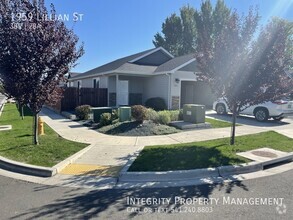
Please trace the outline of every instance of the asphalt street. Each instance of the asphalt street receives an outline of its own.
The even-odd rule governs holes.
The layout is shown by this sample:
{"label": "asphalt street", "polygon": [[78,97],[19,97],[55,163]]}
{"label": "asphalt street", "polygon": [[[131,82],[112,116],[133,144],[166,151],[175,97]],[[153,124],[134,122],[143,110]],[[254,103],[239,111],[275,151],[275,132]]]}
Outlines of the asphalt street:
{"label": "asphalt street", "polygon": [[292,188],[293,170],[282,173],[272,176],[225,184],[196,186],[156,189],[146,189],[140,188],[133,190],[91,190],[40,185],[21,181],[0,176],[0,189],[1,219],[118,219],[230,219],[255,219],[259,220],[266,219],[293,219],[293,192]]}

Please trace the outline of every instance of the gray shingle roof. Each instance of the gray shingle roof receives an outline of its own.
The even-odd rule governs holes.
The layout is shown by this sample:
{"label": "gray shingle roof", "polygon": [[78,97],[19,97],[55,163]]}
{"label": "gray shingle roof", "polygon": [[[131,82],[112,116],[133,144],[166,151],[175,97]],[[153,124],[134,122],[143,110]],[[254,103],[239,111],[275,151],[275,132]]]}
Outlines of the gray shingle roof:
{"label": "gray shingle roof", "polygon": [[[139,53],[122,58],[116,60],[106,64],[93,69],[88,71],[84,73],[81,74],[83,75],[78,75],[78,77],[82,76],[83,77],[92,76],[90,75],[102,73],[104,72],[113,71],[115,70],[124,64],[139,57],[144,55],[145,54],[149,53],[151,51],[156,49],[157,48],[153,48]],[[74,77],[70,78],[72,79],[76,78]]]}
{"label": "gray shingle roof", "polygon": [[76,76],[82,73],[74,72],[69,72],[69,73],[68,77],[71,78]]}
{"label": "gray shingle roof", "polygon": [[171,71],[176,68],[185,63],[193,59],[194,58],[194,54],[188,54],[190,55],[179,56],[181,57],[176,57],[159,66],[155,71],[155,73],[160,72],[166,72]]}
{"label": "gray shingle roof", "polygon": [[145,74],[146,73],[153,73],[156,69],[158,66],[141,65],[130,63],[126,63],[124,64],[115,70],[120,71],[126,71]]}
{"label": "gray shingle roof", "polygon": [[192,54],[176,57],[164,63],[159,66],[151,65],[144,65],[132,63],[129,61],[135,60],[135,59],[148,54],[149,53],[157,49],[158,48],[155,48],[148,50],[132,55],[122,58],[116,60],[88,71],[84,73],[80,74],[71,74],[70,80],[71,79],[72,80],[77,79],[81,77],[84,78],[89,77],[93,75],[98,75],[107,72],[125,72],[125,73],[129,72],[129,74],[139,75],[148,74],[150,75],[161,72],[169,72],[182,65],[186,63],[194,58],[194,55]]}

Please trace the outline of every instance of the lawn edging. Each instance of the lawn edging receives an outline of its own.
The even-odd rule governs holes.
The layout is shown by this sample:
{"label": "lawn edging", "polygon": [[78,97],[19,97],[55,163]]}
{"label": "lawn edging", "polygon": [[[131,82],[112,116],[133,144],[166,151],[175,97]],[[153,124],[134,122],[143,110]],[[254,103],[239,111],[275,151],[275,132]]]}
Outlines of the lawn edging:
{"label": "lawn edging", "polygon": [[35,176],[42,177],[51,177],[57,174],[58,173],[67,166],[72,163],[81,156],[85,153],[92,148],[93,144],[92,144],[74,154],[62,161],[52,167],[47,167],[39,166],[23,163],[8,159],[4,157],[0,156],[0,168],[3,169],[13,172],[18,173]]}
{"label": "lawn edging", "polygon": [[54,169],[56,169],[56,173],[58,173],[62,170],[67,166],[72,163],[88,151],[94,146],[94,144],[90,144],[90,145],[77,152],[64,160],[60,162],[52,167]]}
{"label": "lawn edging", "polygon": [[32,165],[14,161],[0,156],[0,168],[10,171],[23,174],[36,176],[43,177],[49,177],[53,176],[57,173],[57,169],[55,168],[44,167],[40,166]]}
{"label": "lawn edging", "polygon": [[251,162],[238,165],[234,165],[224,166],[212,168],[194,169],[190,170],[164,171],[154,172],[147,171],[149,172],[128,172],[129,168],[135,159],[131,158],[121,171],[119,175],[118,182],[155,182],[178,181],[182,181],[196,179],[208,178],[221,177],[233,175],[249,173],[258,171],[263,170],[265,166],[272,165],[283,162],[293,162],[293,151],[284,156],[279,157],[274,159],[262,162]]}

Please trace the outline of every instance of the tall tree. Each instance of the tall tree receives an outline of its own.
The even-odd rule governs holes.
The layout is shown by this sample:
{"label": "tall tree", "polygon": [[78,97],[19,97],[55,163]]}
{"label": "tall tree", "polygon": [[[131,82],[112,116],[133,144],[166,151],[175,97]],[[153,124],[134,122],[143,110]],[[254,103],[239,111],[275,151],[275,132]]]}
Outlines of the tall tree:
{"label": "tall tree", "polygon": [[181,38],[182,36],[181,43],[181,48],[179,48],[178,53],[178,55],[183,55],[195,52],[195,48],[196,26],[194,18],[195,11],[194,8],[193,8],[188,5],[189,6],[185,6],[180,9],[180,14],[182,26],[182,31]]}
{"label": "tall tree", "polygon": [[[166,49],[174,55],[177,56],[193,53],[196,51],[196,47],[198,27],[196,24],[196,16],[195,9],[188,5],[180,8],[180,16],[173,14],[165,20],[162,25],[162,33],[157,33],[154,37],[153,43],[156,47],[161,46]],[[209,0],[202,3],[201,8],[201,13],[210,18],[210,26],[214,32],[216,33],[226,21],[231,11],[225,4],[223,0],[218,0],[214,9],[211,3]],[[219,21],[218,22],[217,26],[213,26],[213,20]],[[210,27],[207,24],[206,28]]]}
{"label": "tall tree", "polygon": [[172,16],[166,18],[165,22],[162,25],[162,29],[163,37],[160,33],[156,33],[155,38],[155,40],[153,40],[153,44],[157,47],[163,46],[161,47],[163,47],[175,56],[178,55],[180,50],[181,50],[182,44],[182,27],[181,18],[175,14],[170,15]]}
{"label": "tall tree", "polygon": [[0,78],[3,83],[5,91],[9,96],[13,96],[22,104],[27,104],[31,110],[34,116],[34,144],[38,144],[37,126],[38,124],[38,114],[41,110],[45,102],[48,101],[65,75],[83,53],[83,45],[77,48],[78,38],[72,31],[68,29],[63,22],[57,19],[53,19],[49,20],[44,18],[57,18],[53,4],[49,12],[45,6],[44,0],[16,0],[14,1],[0,0],[0,63]]}
{"label": "tall tree", "polygon": [[270,22],[266,27],[262,29],[256,41],[255,39],[259,18],[257,10],[250,9],[248,15],[240,18],[236,11],[232,12],[226,11],[227,15],[224,19],[220,18],[221,22],[217,19],[220,15],[212,17],[210,11],[210,2],[203,2],[201,11],[196,12],[196,21],[198,33],[196,59],[200,70],[199,77],[209,84],[215,94],[219,97],[224,97],[229,107],[233,114],[233,121],[231,129],[231,137],[230,144],[233,145],[235,141],[235,127],[237,114],[249,106],[254,105],[278,98],[289,91],[293,87],[288,86],[289,79],[283,70],[290,64],[290,57],[286,50],[286,44],[288,37],[288,33],[286,27],[280,22]]}
{"label": "tall tree", "polygon": [[180,16],[173,14],[169,17],[167,17],[165,21],[162,25],[162,33],[157,33],[154,37],[153,44],[157,47],[162,46],[174,55],[178,56],[195,52],[195,45],[196,27],[194,17],[195,9],[188,5],[181,8],[180,11]]}

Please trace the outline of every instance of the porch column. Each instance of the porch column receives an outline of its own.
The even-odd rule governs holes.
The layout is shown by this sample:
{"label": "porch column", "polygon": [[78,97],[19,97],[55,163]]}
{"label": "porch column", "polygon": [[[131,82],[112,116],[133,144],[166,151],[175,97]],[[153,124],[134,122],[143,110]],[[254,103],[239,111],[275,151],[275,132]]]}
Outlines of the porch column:
{"label": "porch column", "polygon": [[119,76],[120,75],[116,74],[116,107],[118,107],[118,98],[119,84]]}

